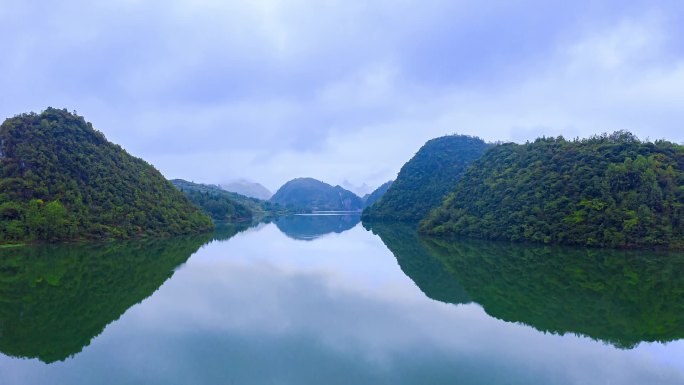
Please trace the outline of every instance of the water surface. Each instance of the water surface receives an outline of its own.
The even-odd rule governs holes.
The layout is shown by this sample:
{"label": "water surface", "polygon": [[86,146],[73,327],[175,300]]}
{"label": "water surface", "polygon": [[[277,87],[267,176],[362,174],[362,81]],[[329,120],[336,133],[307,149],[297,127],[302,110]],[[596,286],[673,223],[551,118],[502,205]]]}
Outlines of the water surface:
{"label": "water surface", "polygon": [[5,384],[338,384],[684,384],[684,256],[676,254],[633,253],[526,246],[458,240],[422,239],[404,225],[375,225],[367,232],[355,218],[328,216],[330,220],[302,217],[248,228],[222,227],[215,235],[159,241],[0,250],[0,383]]}

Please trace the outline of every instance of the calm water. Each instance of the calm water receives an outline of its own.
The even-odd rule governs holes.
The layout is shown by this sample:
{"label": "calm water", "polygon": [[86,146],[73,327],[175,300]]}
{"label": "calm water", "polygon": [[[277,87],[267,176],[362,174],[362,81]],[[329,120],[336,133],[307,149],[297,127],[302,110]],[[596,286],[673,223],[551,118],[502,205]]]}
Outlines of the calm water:
{"label": "calm water", "polygon": [[297,216],[246,229],[225,227],[213,235],[152,242],[0,250],[0,384],[537,384],[684,384],[684,256],[680,254],[634,253],[511,245],[485,242],[420,239],[406,226],[375,225],[369,232],[353,216]]}

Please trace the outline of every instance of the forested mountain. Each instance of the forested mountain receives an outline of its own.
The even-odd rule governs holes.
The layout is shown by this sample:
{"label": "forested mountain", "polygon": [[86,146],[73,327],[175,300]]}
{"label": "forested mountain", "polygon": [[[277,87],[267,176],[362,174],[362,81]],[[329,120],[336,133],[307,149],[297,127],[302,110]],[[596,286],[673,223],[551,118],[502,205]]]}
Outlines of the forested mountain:
{"label": "forested mountain", "polygon": [[249,181],[244,179],[241,179],[218,185],[219,187],[227,191],[236,193],[247,197],[256,198],[262,200],[266,200],[270,199],[273,194],[265,187],[259,183]]}
{"label": "forested mountain", "polygon": [[373,204],[381,198],[390,187],[394,181],[390,180],[390,181],[386,182],[380,186],[371,193],[364,197],[364,204],[366,207]]}
{"label": "forested mountain", "polygon": [[362,216],[362,220],[383,220],[417,222],[424,218],[430,210],[440,205],[445,195],[452,191],[458,181],[472,161],[480,157],[491,145],[478,138],[460,135],[451,135],[429,140],[401,169],[397,178],[381,199],[365,209]]}
{"label": "forested mountain", "polygon": [[364,207],[362,199],[353,193],[339,186],[332,186],[328,184],[312,178],[296,178],[284,184],[274,195],[271,199],[271,201],[293,209],[302,210],[325,211],[347,211],[360,210]]}
{"label": "forested mountain", "polygon": [[267,216],[278,215],[287,213],[283,207],[277,204],[271,202],[245,196],[224,190],[218,186],[213,185],[199,184],[179,179],[175,179],[170,182],[188,197],[190,201],[201,209],[214,220],[219,221],[239,222],[244,221],[250,221],[257,218],[262,218]]}
{"label": "forested mountain", "polygon": [[0,127],[0,243],[15,242],[115,238],[127,238],[143,236],[161,236],[200,232],[213,228],[211,220],[197,209],[152,166],[141,159],[131,156],[120,147],[107,141],[105,137],[81,117],[63,110],[49,108],[40,114],[32,113],[22,114],[6,120]]}
{"label": "forested mountain", "polygon": [[664,141],[642,142],[626,131],[582,140],[568,141],[561,138],[544,138],[523,145],[509,144],[498,146],[488,152],[470,168],[441,207],[433,211],[420,227],[421,232],[433,234],[454,234],[482,238],[611,247],[684,247],[684,146]]}

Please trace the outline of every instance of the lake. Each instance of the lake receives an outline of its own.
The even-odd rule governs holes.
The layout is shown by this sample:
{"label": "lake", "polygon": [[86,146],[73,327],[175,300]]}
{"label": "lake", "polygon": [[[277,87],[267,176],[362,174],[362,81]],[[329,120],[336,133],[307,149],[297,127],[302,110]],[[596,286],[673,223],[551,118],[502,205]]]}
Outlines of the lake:
{"label": "lake", "polygon": [[481,241],[420,238],[406,225],[376,224],[363,227],[356,215],[291,216],[251,227],[221,226],[214,234],[155,241],[0,249],[0,384],[526,384],[683,384],[684,376],[684,255],[678,253],[635,252],[522,245]]}

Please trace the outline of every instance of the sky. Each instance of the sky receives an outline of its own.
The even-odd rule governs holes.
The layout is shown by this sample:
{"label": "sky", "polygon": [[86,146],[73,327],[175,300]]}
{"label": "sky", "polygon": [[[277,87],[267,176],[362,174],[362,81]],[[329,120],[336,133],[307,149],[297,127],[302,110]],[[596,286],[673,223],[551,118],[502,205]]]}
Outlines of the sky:
{"label": "sky", "polygon": [[454,133],[478,136],[488,141],[526,142],[540,136],[581,137],[627,129],[642,139],[664,139],[684,144],[684,3],[680,1],[636,1],[627,0],[554,2],[544,0],[476,1],[403,0],[329,1],[110,0],[105,2],[80,0],[0,0],[0,119],[50,106],[76,111],[118,145],[156,166],[167,178],[180,178],[203,183],[220,183],[243,177],[260,182],[273,191],[294,177],[313,177],[330,183],[377,186],[393,177],[427,139]]}

